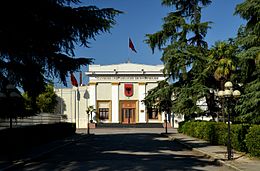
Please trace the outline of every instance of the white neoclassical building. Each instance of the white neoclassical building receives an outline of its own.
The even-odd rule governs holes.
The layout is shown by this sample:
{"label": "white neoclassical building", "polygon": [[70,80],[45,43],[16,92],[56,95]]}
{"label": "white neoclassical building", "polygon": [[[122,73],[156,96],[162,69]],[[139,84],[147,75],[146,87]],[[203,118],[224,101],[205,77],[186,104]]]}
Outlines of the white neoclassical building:
{"label": "white neoclassical building", "polygon": [[123,64],[109,65],[90,65],[89,70],[85,73],[89,80],[88,85],[84,86],[62,89],[55,89],[56,93],[64,100],[65,105],[61,105],[61,112],[67,116],[67,121],[76,123],[77,128],[83,128],[87,127],[87,119],[86,110],[88,106],[93,106],[97,111],[91,115],[94,122],[131,124],[142,123],[164,123],[164,115],[160,113],[155,109],[147,109],[143,101],[148,91],[157,86],[158,81],[165,79],[162,71],[163,69],[163,65],[150,65],[127,63],[121,63]]}

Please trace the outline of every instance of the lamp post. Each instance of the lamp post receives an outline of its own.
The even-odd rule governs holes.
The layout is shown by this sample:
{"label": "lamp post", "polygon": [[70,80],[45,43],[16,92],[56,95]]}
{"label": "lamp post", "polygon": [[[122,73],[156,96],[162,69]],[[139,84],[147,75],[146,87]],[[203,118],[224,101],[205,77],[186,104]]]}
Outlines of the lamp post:
{"label": "lamp post", "polygon": [[[17,91],[15,87],[11,84],[8,84],[5,88],[6,91],[4,92],[0,92],[0,98],[4,100],[7,100],[7,103],[8,105],[14,101],[11,100],[17,98],[21,97],[19,93],[17,93]],[[10,120],[9,119],[10,125],[10,130],[12,127],[13,112],[13,108],[12,107],[14,106],[9,106],[11,107],[7,109],[10,111],[11,111],[9,116]]]}
{"label": "lamp post", "polygon": [[[233,91],[233,86],[232,82],[229,81],[224,84],[225,90],[221,90],[218,92],[218,96],[221,98],[225,99],[226,98],[227,100],[231,98],[237,98],[241,95],[240,91],[236,90]],[[228,133],[227,148],[228,160],[231,160],[232,157],[231,152],[232,148],[231,146],[230,129],[230,113],[227,109],[228,117]]]}

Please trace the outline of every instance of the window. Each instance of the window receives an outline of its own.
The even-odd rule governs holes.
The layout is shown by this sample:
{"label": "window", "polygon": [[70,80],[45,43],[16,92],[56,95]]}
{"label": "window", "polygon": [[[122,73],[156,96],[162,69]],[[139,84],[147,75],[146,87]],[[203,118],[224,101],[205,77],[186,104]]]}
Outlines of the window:
{"label": "window", "polygon": [[154,108],[150,108],[149,107],[148,112],[149,119],[158,119],[158,109]]}
{"label": "window", "polygon": [[100,120],[104,120],[109,119],[109,108],[99,108],[99,118]]}

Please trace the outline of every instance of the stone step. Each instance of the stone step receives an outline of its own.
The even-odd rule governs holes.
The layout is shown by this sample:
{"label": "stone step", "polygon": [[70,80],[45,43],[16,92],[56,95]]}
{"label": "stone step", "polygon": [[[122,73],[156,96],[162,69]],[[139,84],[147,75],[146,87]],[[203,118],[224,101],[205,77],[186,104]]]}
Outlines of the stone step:
{"label": "stone step", "polygon": [[145,123],[129,124],[113,123],[97,123],[96,127],[99,128],[163,128],[163,124],[161,123]]}

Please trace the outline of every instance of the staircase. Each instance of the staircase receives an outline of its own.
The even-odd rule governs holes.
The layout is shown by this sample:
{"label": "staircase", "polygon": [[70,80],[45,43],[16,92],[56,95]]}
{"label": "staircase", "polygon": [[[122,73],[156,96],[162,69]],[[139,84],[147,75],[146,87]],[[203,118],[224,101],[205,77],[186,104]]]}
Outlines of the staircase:
{"label": "staircase", "polygon": [[128,124],[112,123],[97,123],[96,128],[163,128],[163,124],[161,123],[142,123],[132,124]]}

